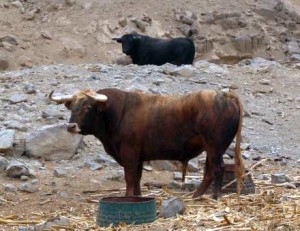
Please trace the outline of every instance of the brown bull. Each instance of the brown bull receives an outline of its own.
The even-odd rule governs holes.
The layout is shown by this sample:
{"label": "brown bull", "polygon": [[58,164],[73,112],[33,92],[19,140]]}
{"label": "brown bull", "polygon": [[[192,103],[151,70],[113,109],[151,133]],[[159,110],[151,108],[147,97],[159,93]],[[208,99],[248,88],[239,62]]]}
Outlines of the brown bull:
{"label": "brown bull", "polygon": [[120,165],[124,167],[126,184],[126,196],[136,196],[141,195],[140,183],[144,161],[157,160],[175,160],[180,161],[185,165],[191,159],[206,151],[207,155],[203,181],[192,197],[202,196],[214,179],[213,198],[218,198],[221,192],[223,155],[236,135],[235,162],[235,171],[238,184],[237,191],[239,195],[241,181],[244,171],[244,167],[240,152],[240,143],[243,111],[239,98],[232,92],[227,93],[210,90],[206,90],[180,96],[163,96],[151,95],[135,92],[126,92],[116,89],[103,89],[96,92],[88,90],[74,95],[54,97],[52,91],[49,98],[54,101],[64,104],[71,112],[68,130],[85,135],[95,135],[103,144],[106,152],[114,158]]}

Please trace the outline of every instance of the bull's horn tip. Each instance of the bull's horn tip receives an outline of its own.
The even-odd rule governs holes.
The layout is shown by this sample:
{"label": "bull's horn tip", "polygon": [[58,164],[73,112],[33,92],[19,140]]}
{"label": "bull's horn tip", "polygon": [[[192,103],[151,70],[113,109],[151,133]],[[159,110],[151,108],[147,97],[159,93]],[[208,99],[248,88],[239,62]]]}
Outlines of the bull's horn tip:
{"label": "bull's horn tip", "polygon": [[97,94],[95,98],[100,101],[104,102],[108,100],[108,97],[105,95],[101,94]]}

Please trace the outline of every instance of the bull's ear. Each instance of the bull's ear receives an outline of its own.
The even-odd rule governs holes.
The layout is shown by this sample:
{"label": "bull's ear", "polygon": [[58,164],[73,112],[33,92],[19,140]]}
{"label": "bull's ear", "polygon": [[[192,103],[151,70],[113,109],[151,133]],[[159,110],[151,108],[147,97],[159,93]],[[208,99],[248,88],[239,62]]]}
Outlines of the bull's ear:
{"label": "bull's ear", "polygon": [[64,104],[67,109],[70,110],[71,110],[71,105],[72,101],[66,101]]}
{"label": "bull's ear", "polygon": [[113,40],[119,43],[122,43],[122,38],[114,38],[111,40]]}

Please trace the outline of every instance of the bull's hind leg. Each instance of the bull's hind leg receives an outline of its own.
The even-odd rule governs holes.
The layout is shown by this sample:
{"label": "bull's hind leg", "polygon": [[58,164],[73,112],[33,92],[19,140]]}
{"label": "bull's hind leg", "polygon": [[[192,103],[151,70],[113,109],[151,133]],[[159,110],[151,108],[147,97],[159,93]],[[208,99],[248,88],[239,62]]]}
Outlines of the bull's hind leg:
{"label": "bull's hind leg", "polygon": [[222,166],[223,162],[223,158],[222,156],[223,152],[219,152],[215,153],[217,154],[215,159],[214,170],[215,171],[214,182],[212,190],[212,195],[213,199],[218,199],[219,196],[221,196],[222,183],[223,177],[223,170]]}
{"label": "bull's hind leg", "polygon": [[204,177],[202,182],[196,191],[194,192],[193,197],[194,198],[196,198],[202,196],[205,192],[212,182],[214,178],[214,172],[215,174],[214,167],[214,158],[212,158],[215,154],[215,152],[207,152],[206,164],[205,165]]}

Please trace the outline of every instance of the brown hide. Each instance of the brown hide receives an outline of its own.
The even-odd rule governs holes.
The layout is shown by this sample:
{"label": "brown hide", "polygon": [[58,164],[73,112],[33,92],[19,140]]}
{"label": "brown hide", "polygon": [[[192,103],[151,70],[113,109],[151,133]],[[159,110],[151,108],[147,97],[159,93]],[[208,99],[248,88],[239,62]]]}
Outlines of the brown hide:
{"label": "brown hide", "polygon": [[140,195],[140,181],[142,173],[143,161],[154,160],[176,160],[186,163],[203,151],[207,152],[206,168],[203,181],[194,194],[194,198],[202,195],[214,179],[213,197],[217,198],[221,192],[222,170],[221,165],[223,160],[222,156],[236,135],[238,139],[236,143],[236,172],[239,183],[244,170],[239,148],[242,117],[242,106],[237,96],[231,92],[227,93],[206,90],[180,96],[166,96],[148,95],[136,92],[125,92],[115,89],[104,89],[97,92],[109,97],[107,102],[99,103],[88,97],[80,95],[75,96],[69,107],[72,112],[70,123],[76,123],[84,135],[91,134],[101,140],[107,153],[111,155],[124,167],[126,184],[126,196],[135,196]]}

